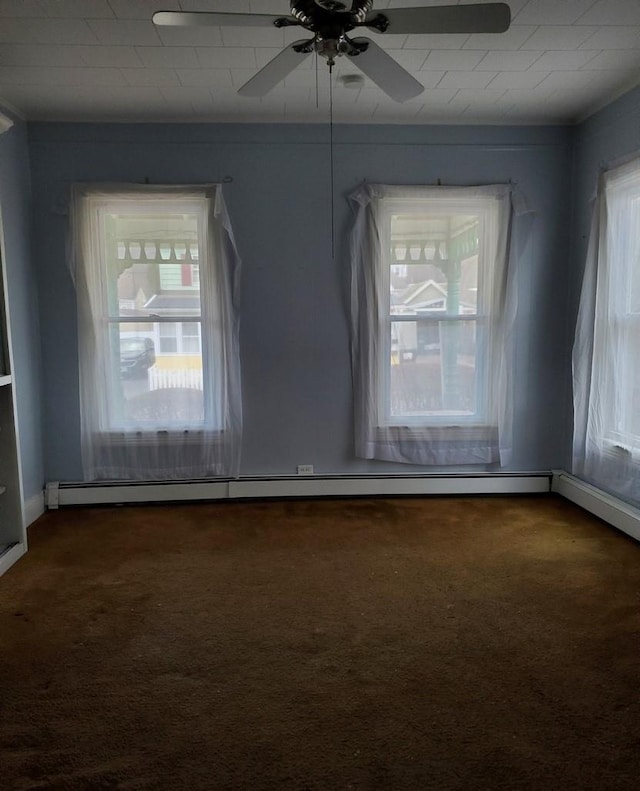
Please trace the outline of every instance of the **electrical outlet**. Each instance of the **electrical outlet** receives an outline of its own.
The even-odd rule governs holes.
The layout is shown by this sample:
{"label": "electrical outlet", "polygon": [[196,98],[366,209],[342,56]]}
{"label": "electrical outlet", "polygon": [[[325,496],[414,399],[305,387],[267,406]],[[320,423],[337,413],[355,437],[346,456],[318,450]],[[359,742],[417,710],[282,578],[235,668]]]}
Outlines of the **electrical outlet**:
{"label": "electrical outlet", "polygon": [[302,465],[297,465],[297,475],[313,475],[314,471],[313,465],[307,464]]}

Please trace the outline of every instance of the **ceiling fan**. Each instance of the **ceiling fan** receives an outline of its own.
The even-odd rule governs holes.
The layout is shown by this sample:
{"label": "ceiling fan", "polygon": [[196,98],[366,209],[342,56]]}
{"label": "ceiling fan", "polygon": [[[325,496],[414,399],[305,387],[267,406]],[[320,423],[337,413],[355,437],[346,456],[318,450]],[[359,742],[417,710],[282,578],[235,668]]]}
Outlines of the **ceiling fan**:
{"label": "ceiling fan", "polygon": [[359,26],[381,33],[406,34],[479,33],[501,33],[508,29],[510,22],[510,8],[505,2],[387,9],[380,12],[373,11],[374,0],[352,0],[349,7],[338,0],[291,0],[289,16],[243,13],[189,12],[160,11],[153,15],[153,22],[160,26],[255,26],[280,28],[298,26],[313,34],[312,38],[296,41],[289,45],[237,91],[240,95],[262,98],[313,52],[325,58],[331,70],[337,57],[345,56],[355,63],[363,73],[395,101],[401,102],[419,95],[425,89],[418,81],[371,39],[363,37],[350,38],[347,34]]}

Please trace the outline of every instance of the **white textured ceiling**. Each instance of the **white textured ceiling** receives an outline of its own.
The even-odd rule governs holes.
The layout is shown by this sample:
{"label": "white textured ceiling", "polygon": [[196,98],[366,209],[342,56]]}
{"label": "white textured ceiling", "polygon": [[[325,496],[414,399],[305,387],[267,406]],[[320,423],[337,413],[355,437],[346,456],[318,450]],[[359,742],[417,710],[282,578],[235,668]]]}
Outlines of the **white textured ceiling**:
{"label": "white textured ceiling", "polygon": [[[287,44],[301,37],[299,29],[239,28],[156,28],[150,20],[156,10],[246,12],[287,14],[289,0],[0,0],[0,102],[28,120],[137,121],[302,122],[327,121],[329,76],[325,62],[309,58],[264,99],[239,97],[235,91]],[[512,10],[512,26],[506,34],[458,35],[375,35],[362,27],[358,34],[371,36],[426,87],[421,96],[401,104],[394,102],[367,80],[357,90],[345,86],[340,78],[359,71],[349,60],[340,57],[333,74],[334,121],[354,123],[562,123],[579,121],[640,81],[640,0],[507,0]],[[458,0],[376,0],[373,9],[433,5],[456,5]]]}

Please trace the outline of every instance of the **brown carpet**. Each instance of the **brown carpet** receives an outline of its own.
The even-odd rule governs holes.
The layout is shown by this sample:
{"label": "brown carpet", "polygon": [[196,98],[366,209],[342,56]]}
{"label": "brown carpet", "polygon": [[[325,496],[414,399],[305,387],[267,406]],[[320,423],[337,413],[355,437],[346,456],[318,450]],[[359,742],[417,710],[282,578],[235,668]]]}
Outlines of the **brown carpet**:
{"label": "brown carpet", "polygon": [[0,789],[336,790],[341,789],[507,789],[511,791],[640,788],[640,546],[565,501],[553,497],[392,499],[231,503],[71,510],[47,513],[30,531],[31,552],[0,579]]}

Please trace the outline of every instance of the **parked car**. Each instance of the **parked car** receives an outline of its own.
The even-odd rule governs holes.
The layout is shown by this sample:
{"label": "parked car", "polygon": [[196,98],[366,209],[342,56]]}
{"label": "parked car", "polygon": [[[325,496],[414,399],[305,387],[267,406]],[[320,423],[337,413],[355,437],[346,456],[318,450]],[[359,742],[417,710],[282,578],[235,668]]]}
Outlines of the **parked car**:
{"label": "parked car", "polygon": [[155,347],[152,339],[144,337],[121,339],[120,348],[120,368],[122,378],[134,378],[144,376],[148,368],[154,365],[156,359],[155,354]]}

